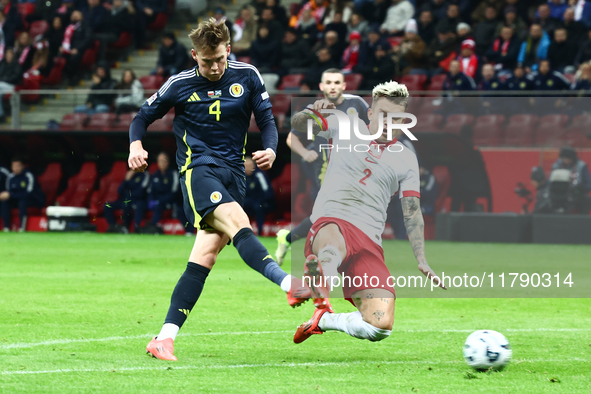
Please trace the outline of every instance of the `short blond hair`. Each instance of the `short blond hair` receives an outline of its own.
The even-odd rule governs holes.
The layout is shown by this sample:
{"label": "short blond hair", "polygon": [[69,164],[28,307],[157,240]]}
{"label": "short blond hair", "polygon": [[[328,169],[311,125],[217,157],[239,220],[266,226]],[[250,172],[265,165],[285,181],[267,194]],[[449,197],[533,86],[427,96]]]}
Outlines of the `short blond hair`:
{"label": "short blond hair", "polygon": [[378,99],[384,97],[397,104],[402,105],[406,108],[408,104],[409,93],[407,88],[405,84],[400,84],[395,81],[388,81],[378,85],[373,88],[372,93],[373,103],[377,102]]}
{"label": "short blond hair", "polygon": [[194,49],[198,52],[207,49],[215,50],[220,44],[229,45],[231,37],[228,27],[226,26],[224,22],[217,23],[214,17],[212,17],[207,20],[200,23],[196,29],[192,30],[190,34],[188,35],[192,42]]}

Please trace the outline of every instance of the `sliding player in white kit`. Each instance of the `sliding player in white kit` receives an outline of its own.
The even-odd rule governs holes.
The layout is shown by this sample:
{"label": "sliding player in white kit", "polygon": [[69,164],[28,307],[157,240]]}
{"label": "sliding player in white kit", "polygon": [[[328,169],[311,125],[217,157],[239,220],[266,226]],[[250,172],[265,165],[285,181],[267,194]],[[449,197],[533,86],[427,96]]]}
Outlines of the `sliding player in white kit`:
{"label": "sliding player in white kit", "polygon": [[[309,119],[313,119],[312,131],[328,140],[332,147],[325,179],[315,202],[311,218],[313,224],[305,246],[306,262],[304,273],[318,285],[323,278],[330,283],[333,277],[342,275],[344,296],[355,305],[358,312],[334,314],[329,303],[317,303],[312,319],[298,327],[294,337],[294,343],[301,343],[314,334],[321,334],[327,330],[341,331],[357,338],[379,341],[390,336],[394,318],[395,293],[381,245],[388,204],[394,196],[401,199],[406,229],[420,270],[427,278],[446,289],[425,259],[424,242],[424,224],[420,206],[420,187],[419,170],[416,155],[395,139],[388,140],[387,125],[387,113],[405,113],[409,95],[406,86],[393,81],[377,85],[372,91],[373,103],[368,110],[369,126],[357,119],[359,133],[378,137],[370,141],[359,138],[353,130],[349,130],[349,139],[342,138],[336,113],[325,117],[335,105],[326,100],[320,100],[292,117],[292,128],[306,133]],[[392,123],[403,124],[404,118],[393,118]],[[317,285],[319,292],[326,294],[327,289]],[[377,281],[368,279],[376,276]]]}

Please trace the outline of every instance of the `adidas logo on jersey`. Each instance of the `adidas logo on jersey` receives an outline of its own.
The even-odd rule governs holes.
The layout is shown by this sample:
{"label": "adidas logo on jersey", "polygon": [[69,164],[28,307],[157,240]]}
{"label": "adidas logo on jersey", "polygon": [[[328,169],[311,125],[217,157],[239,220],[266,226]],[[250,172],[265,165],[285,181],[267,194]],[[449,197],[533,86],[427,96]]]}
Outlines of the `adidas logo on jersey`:
{"label": "adidas logo on jersey", "polygon": [[194,102],[199,101],[201,100],[199,96],[198,96],[196,92],[194,92],[187,101],[188,102]]}

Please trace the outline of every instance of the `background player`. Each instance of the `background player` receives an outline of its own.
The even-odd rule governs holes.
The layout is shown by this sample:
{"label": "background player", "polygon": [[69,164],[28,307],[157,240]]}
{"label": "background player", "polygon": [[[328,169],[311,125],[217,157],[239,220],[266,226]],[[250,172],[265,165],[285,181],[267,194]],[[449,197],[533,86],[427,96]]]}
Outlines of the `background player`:
{"label": "background player", "polygon": [[[318,136],[311,142],[306,140],[306,134],[292,128],[287,137],[287,145],[302,158],[301,165],[302,170],[313,183],[311,197],[314,201],[319,190],[326,170],[327,160],[327,154],[325,149],[319,156],[319,145],[328,143],[325,138]],[[323,92],[325,99],[334,104],[337,109],[347,114],[356,115],[366,123],[368,123],[367,113],[368,105],[364,99],[356,95],[342,94],[346,88],[343,71],[336,68],[330,68],[322,73],[319,89]],[[284,229],[278,231],[277,236],[278,244],[275,257],[278,264],[282,264],[291,243],[306,236],[312,224],[309,218],[305,218],[291,231]]]}
{"label": "background player", "polygon": [[274,162],[278,138],[270,101],[261,76],[254,66],[239,62],[227,61],[230,50],[230,33],[225,24],[216,24],[215,19],[211,18],[199,24],[189,35],[195,48],[190,51],[198,66],[173,76],[153,95],[144,104],[130,126],[130,144],[129,167],[136,171],[146,170],[148,153],[143,149],[141,141],[149,124],[164,115],[174,106],[175,112],[173,127],[177,144],[177,158],[186,216],[199,230],[185,271],[179,280],[172,294],[170,307],[161,331],[147,346],[148,352],[160,359],[177,360],[173,353],[173,342],[180,328],[193,308],[202,291],[206,279],[216,260],[218,254],[231,239],[245,263],[288,292],[288,300],[292,306],[305,301],[311,295],[309,288],[297,288],[306,297],[299,298],[291,297],[291,277],[282,270],[253,233],[247,216],[241,206],[245,192],[244,158],[246,137],[252,112],[261,131],[264,149],[252,153],[253,159],[260,169],[268,170]]}
{"label": "background player", "polygon": [[[328,129],[321,131],[317,123],[313,131],[326,138],[332,138],[332,144],[337,148],[339,143],[349,146],[357,144],[369,144],[368,152],[354,153],[345,149],[333,149],[324,182],[315,202],[311,219],[313,223],[306,245],[306,271],[311,275],[323,276],[323,271],[328,276],[341,275],[351,277],[377,276],[380,284],[376,286],[366,281],[360,286],[343,285],[344,294],[357,308],[359,312],[334,314],[331,308],[318,307],[310,320],[299,327],[294,337],[294,342],[299,343],[313,335],[328,330],[342,331],[357,338],[379,341],[389,336],[393,325],[395,296],[392,284],[388,284],[389,271],[385,264],[381,241],[386,219],[386,211],[391,198],[398,194],[401,201],[407,231],[420,271],[429,278],[440,281],[425,259],[424,242],[424,224],[419,202],[420,194],[419,171],[416,156],[395,139],[389,141],[387,135],[387,113],[405,113],[408,99],[408,89],[394,81],[375,86],[372,93],[373,98],[372,107],[368,110],[369,126],[359,121],[359,129],[380,136],[371,142],[359,139],[353,132],[350,140],[340,142],[336,116],[330,116],[321,123],[328,122]],[[292,126],[302,132],[307,130],[307,121],[312,116],[318,116],[322,110],[334,108],[334,104],[326,100],[314,102],[314,111],[307,109],[292,117]],[[404,117],[393,120],[401,124]]]}

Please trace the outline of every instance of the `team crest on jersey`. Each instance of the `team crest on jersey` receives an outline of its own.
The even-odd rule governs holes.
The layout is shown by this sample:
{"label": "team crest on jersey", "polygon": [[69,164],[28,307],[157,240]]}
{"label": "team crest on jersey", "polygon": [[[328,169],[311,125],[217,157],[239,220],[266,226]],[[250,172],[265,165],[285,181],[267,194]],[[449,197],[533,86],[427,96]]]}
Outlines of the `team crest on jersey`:
{"label": "team crest on jersey", "polygon": [[216,203],[220,202],[222,198],[222,194],[218,191],[214,191],[210,196],[210,200],[212,203]]}
{"label": "team crest on jersey", "polygon": [[230,85],[229,91],[231,95],[232,96],[237,98],[238,97],[242,96],[244,92],[244,89],[242,85],[237,83]]}
{"label": "team crest on jersey", "polygon": [[352,107],[348,107],[350,108],[347,108],[346,113],[349,115],[354,115],[358,113],[356,109],[357,108]]}
{"label": "team crest on jersey", "polygon": [[151,105],[157,98],[157,93],[155,93],[145,101],[147,102],[150,107]]}

